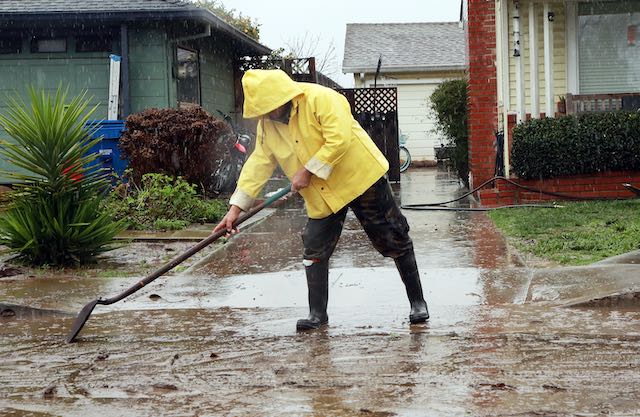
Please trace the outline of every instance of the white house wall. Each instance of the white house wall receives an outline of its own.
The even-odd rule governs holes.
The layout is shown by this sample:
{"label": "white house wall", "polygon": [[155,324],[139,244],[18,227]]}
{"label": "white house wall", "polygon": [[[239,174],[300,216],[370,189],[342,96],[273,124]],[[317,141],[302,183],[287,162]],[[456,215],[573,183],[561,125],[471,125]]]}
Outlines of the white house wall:
{"label": "white house wall", "polygon": [[[386,74],[378,79],[377,87],[396,87],[398,92],[398,121],[400,130],[406,139],[405,145],[409,150],[413,161],[435,161],[435,155],[434,148],[446,142],[443,136],[436,132],[435,116],[432,112],[430,97],[440,83],[446,80],[464,77],[464,72],[433,73],[433,76],[397,74]],[[366,75],[364,87],[373,87],[373,76]]]}
{"label": "white house wall", "polygon": [[[538,70],[538,83],[539,111],[544,113],[546,106],[545,87],[544,52],[543,5],[542,1],[534,1],[535,6],[537,29],[537,45],[531,45],[529,41],[529,1],[519,1],[521,54],[524,70],[524,96],[525,112],[530,113],[531,107],[531,76],[530,53],[537,53]],[[566,96],[567,88],[566,30],[566,11],[564,2],[549,2],[550,8],[555,14],[553,24],[553,87],[554,107],[560,96]],[[509,61],[509,92],[510,104],[508,112],[517,112],[516,73],[516,59],[513,55],[514,46],[513,17],[516,13],[515,2],[510,0],[508,12],[508,53],[507,57]]]}

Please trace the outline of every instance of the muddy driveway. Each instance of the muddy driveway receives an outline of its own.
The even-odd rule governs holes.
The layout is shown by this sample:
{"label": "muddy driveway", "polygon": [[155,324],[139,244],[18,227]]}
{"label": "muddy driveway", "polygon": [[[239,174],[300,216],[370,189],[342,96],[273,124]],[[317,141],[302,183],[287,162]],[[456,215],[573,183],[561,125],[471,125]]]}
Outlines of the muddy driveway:
{"label": "muddy driveway", "polygon": [[[306,314],[305,282],[299,254],[299,232],[304,220],[297,206],[288,205],[182,273],[160,279],[130,299],[109,307],[98,306],[74,345],[62,342],[81,305],[98,296],[110,296],[135,282],[135,277],[115,274],[89,278],[35,277],[0,281],[0,302],[40,308],[5,307],[0,318],[0,414],[14,416],[174,415],[179,416],[267,416],[594,415],[640,415],[640,311],[633,302],[594,308],[566,308],[566,301],[583,294],[584,280],[596,281],[606,275],[634,281],[635,266],[534,270],[513,253],[483,214],[459,212],[407,212],[432,317],[428,325],[408,326],[408,304],[393,264],[371,250],[353,218],[349,219],[332,264],[329,313],[331,326],[321,332],[296,334],[294,321]],[[445,200],[456,194],[457,184],[446,171],[420,170],[405,175],[400,193],[405,204]]]}

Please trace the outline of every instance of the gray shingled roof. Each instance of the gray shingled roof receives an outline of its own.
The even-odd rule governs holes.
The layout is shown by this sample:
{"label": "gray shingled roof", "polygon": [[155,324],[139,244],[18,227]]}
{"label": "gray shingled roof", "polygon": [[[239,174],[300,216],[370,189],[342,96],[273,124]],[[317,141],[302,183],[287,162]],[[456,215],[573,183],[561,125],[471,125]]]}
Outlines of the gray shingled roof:
{"label": "gray shingled roof", "polygon": [[378,59],[382,54],[382,71],[387,72],[434,71],[439,70],[460,70],[466,67],[466,39],[464,30],[459,22],[444,22],[442,23],[394,23],[372,24],[347,24],[343,65],[343,72],[347,73],[370,72],[375,72],[377,65]]}
{"label": "gray shingled roof", "polygon": [[145,20],[170,20],[174,19],[198,21],[211,25],[213,29],[229,34],[243,45],[249,48],[248,51],[257,51],[263,54],[268,54],[270,49],[249,37],[208,10],[200,8],[192,3],[182,0],[0,0],[0,27],[5,23],[14,25],[18,22],[35,22],[56,19],[60,21],[72,20],[76,21],[83,20],[117,21],[126,22]]}
{"label": "gray shingled roof", "polygon": [[172,10],[186,10],[193,9],[197,6],[178,0],[134,0],[118,1],[96,0],[0,0],[0,13],[27,13],[31,14],[46,13],[75,13],[98,12],[126,12]]}

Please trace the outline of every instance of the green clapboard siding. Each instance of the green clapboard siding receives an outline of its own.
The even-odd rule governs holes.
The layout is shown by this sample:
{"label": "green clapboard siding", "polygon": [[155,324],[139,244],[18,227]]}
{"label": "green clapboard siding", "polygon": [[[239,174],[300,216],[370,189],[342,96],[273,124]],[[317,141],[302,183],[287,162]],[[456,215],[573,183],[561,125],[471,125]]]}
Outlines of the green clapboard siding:
{"label": "green clapboard siding", "polygon": [[129,37],[129,49],[130,93],[131,112],[135,113],[151,107],[163,108],[172,107],[169,90],[170,68],[166,34],[163,29],[147,28],[140,28],[136,29],[130,28]]}
{"label": "green clapboard siding", "polygon": [[202,106],[214,116],[218,117],[217,108],[229,114],[234,110],[235,102],[233,67],[235,61],[232,50],[224,44],[220,42],[212,45],[210,44],[202,48],[200,56],[201,64],[201,98]]}

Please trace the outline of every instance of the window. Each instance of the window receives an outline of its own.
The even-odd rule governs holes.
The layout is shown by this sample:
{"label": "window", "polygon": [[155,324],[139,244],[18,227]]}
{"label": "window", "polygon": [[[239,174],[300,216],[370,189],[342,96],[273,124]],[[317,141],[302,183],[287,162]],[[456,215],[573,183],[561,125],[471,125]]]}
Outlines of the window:
{"label": "window", "polygon": [[21,52],[22,42],[21,38],[0,38],[0,54],[15,54]]}
{"label": "window", "polygon": [[197,51],[190,50],[182,47],[177,47],[177,92],[178,102],[185,103],[200,104],[200,88],[199,65],[199,55]]}
{"label": "window", "polygon": [[67,51],[67,38],[34,38],[31,43],[31,52],[36,53],[63,53]]}
{"label": "window", "polygon": [[581,94],[614,93],[640,92],[640,39],[638,39],[638,28],[640,24],[640,2],[627,0],[617,0],[608,2],[579,3],[578,8],[578,40],[579,90]]}
{"label": "window", "polygon": [[113,48],[113,37],[107,34],[101,35],[84,35],[76,37],[76,52],[112,52]]}

